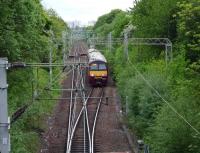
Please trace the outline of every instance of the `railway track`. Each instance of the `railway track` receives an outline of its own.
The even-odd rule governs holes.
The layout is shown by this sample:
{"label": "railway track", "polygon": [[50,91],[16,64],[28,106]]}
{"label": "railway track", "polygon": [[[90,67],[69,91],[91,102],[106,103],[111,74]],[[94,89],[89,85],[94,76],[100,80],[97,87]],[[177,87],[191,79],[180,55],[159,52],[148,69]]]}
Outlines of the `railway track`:
{"label": "railway track", "polygon": [[[102,88],[92,88],[89,94],[85,100],[83,101],[83,105],[75,124],[73,129],[71,135],[68,147],[66,152],[69,153],[78,153],[82,152],[87,153],[91,153],[98,152],[98,146],[96,142],[97,142],[95,138],[95,129],[97,124],[98,116],[103,99],[104,91],[104,89]],[[96,101],[95,101],[92,99],[89,98],[91,97],[96,97]]]}
{"label": "railway track", "polygon": [[[90,153],[96,152],[95,148],[96,150],[94,143],[96,122],[98,117],[99,110],[101,105],[103,94],[103,89],[98,88],[96,92],[96,88],[91,89],[90,93],[86,93],[85,86],[85,72],[83,68],[82,68],[79,64],[75,70],[74,70],[72,80],[72,87],[73,91],[71,91],[70,109],[69,113],[68,126],[67,143],[66,148],[66,153],[71,153],[69,152],[75,153],[79,152]],[[81,63],[84,60],[83,55],[86,55],[83,52],[84,48],[81,44],[80,47],[74,48],[74,52],[69,56],[73,58],[74,62],[75,60]],[[92,97],[96,97],[94,96],[99,97],[99,102],[93,104],[93,100],[89,98]],[[88,109],[88,107],[93,105],[97,105],[92,107],[94,108],[92,109]],[[78,101],[77,97],[81,97],[82,98]],[[75,89],[76,93],[74,95],[73,92]],[[75,77],[75,72],[76,74],[76,80]],[[79,109],[76,108],[79,107]]]}
{"label": "railway track", "polygon": [[[95,101],[91,101],[91,103],[92,104],[88,103],[89,117],[91,119],[89,119],[91,123],[89,124],[92,126],[90,126],[92,129],[91,133],[92,141],[91,143],[92,147],[92,153],[97,152],[99,152],[99,147],[98,149],[99,145],[98,138],[96,136],[96,128],[99,116],[100,111],[104,96],[104,88],[102,88],[102,90],[101,88],[99,92],[99,96],[96,100],[96,103],[93,102]],[[92,107],[92,108],[90,107],[91,105]],[[93,120],[93,124],[92,122]]]}
{"label": "railway track", "polygon": [[[71,79],[72,83],[70,101],[70,108],[68,116],[69,116],[68,123],[67,141],[66,144],[66,152],[69,152],[68,149],[71,144],[71,138],[73,133],[74,127],[77,123],[76,122],[79,117],[80,119],[80,115],[79,115],[82,110],[83,104],[80,98],[79,100],[78,97],[80,97],[83,89],[84,87],[83,70],[81,69],[81,65],[76,65],[76,67],[73,71],[72,80]],[[77,61],[80,63],[83,57],[80,56],[81,52],[83,52],[84,49],[80,47],[82,45],[77,45],[79,46],[75,46],[73,50],[73,53],[70,53],[69,57],[73,59],[70,60]]]}
{"label": "railway track", "polygon": [[[58,105],[58,109],[55,115],[55,119],[48,131],[46,137],[49,137],[44,141],[47,141],[47,145],[39,152],[48,153],[85,153],[108,152],[114,152],[112,151],[120,152],[129,150],[129,148],[123,134],[120,130],[120,124],[117,118],[115,106],[116,100],[109,100],[110,105],[103,105],[106,96],[112,97],[114,92],[113,87],[95,88],[89,87],[87,83],[85,78],[86,74],[86,68],[80,64],[88,61],[86,54],[87,48],[82,42],[78,42],[73,46],[72,51],[69,55],[67,61],[69,62],[80,63],[73,66],[72,66],[70,75],[69,76],[65,83],[65,87],[71,90],[63,90],[62,100]],[[116,145],[114,140],[112,138],[119,140],[119,143]],[[55,136],[55,133],[58,133],[58,136],[52,137],[51,135]]]}

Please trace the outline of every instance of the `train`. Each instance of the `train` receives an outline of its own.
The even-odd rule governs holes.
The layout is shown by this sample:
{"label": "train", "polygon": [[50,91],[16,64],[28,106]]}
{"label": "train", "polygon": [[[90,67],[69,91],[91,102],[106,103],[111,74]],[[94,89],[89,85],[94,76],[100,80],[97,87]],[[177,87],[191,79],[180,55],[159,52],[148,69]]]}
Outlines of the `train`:
{"label": "train", "polygon": [[107,61],[103,54],[98,50],[94,48],[90,48],[89,50],[88,48],[88,65],[89,63],[88,72],[88,77],[90,85],[95,86],[106,86],[108,79],[108,70]]}

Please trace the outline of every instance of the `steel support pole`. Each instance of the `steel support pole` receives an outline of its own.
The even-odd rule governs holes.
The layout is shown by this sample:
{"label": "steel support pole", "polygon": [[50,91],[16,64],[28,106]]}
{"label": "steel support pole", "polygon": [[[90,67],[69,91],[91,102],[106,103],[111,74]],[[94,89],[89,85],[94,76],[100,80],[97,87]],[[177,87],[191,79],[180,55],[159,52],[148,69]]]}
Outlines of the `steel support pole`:
{"label": "steel support pole", "polygon": [[126,115],[130,114],[129,113],[129,107],[128,100],[128,96],[126,96]]}
{"label": "steel support pole", "polygon": [[108,51],[110,51],[111,53],[112,49],[112,34],[111,31],[108,35]]}
{"label": "steel support pole", "polygon": [[[168,44],[165,45],[165,62],[166,62],[166,66],[168,65],[168,61],[172,61],[172,47]],[[169,54],[170,54],[170,57],[169,57]],[[169,59],[170,58],[170,59]]]}
{"label": "steel support pole", "polygon": [[34,90],[34,97],[33,95],[34,98],[33,99],[38,96],[38,92],[39,84],[39,73],[38,75],[39,71],[39,68],[37,66],[36,71],[36,88]]}
{"label": "steel support pole", "polygon": [[65,66],[66,54],[66,31],[63,31],[62,35],[63,45],[63,63]]}
{"label": "steel support pole", "polygon": [[70,36],[70,50],[72,48],[73,40],[73,33],[71,31]]}
{"label": "steel support pole", "polygon": [[7,87],[8,89],[6,74],[6,69],[8,69],[9,68],[7,66],[8,62],[7,58],[0,58],[0,153],[9,153],[10,151],[10,139],[9,130],[10,122],[8,116],[8,112],[7,95]]}
{"label": "steel support pole", "polygon": [[108,33],[107,40],[107,50],[110,51],[110,42],[109,35]]}
{"label": "steel support pole", "polygon": [[112,42],[113,44],[112,39],[112,33],[110,33],[110,50],[112,53]]}
{"label": "steel support pole", "polygon": [[124,33],[124,53],[127,60],[128,58],[128,34],[126,33]]}
{"label": "steel support pole", "polygon": [[170,55],[170,60],[172,63],[173,59],[173,53],[172,44],[169,45]]}
{"label": "steel support pole", "polygon": [[[49,73],[50,81],[49,79],[50,83],[50,88],[52,85],[52,56],[53,48],[51,46],[49,54],[49,66],[50,64],[49,69]],[[50,43],[50,45],[51,45],[51,44]]]}
{"label": "steel support pole", "polygon": [[[69,55],[71,48],[71,33],[67,33],[66,39],[68,40],[67,44],[65,45],[67,45],[66,49],[68,53],[67,54]],[[67,59],[67,56],[66,57]]]}
{"label": "steel support pole", "polygon": [[93,33],[92,40],[93,40],[92,44],[95,49],[96,44],[94,40],[95,39],[95,35]]}

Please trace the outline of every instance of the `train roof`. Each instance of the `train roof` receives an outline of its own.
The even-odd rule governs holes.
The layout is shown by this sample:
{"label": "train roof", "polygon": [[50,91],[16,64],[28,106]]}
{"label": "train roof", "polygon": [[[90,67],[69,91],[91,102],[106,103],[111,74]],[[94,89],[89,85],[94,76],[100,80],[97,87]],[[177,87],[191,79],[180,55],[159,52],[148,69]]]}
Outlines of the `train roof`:
{"label": "train roof", "polygon": [[97,49],[91,48],[88,50],[88,53],[95,52],[99,52]]}
{"label": "train roof", "polygon": [[103,57],[105,56],[100,53],[102,52],[100,52],[96,49],[89,49],[88,52],[89,63],[96,61],[101,61],[107,63],[107,61],[105,57]]}

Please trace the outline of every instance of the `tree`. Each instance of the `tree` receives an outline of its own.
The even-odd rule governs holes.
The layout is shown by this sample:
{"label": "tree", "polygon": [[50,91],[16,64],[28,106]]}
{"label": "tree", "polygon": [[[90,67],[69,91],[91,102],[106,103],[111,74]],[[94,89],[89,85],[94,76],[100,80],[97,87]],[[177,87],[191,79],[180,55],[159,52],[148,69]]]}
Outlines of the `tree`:
{"label": "tree", "polygon": [[186,49],[186,58],[190,60],[192,61],[190,62],[197,62],[200,58],[200,48],[199,44],[200,40],[200,30],[199,26],[200,22],[199,17],[200,19],[200,4],[199,6],[200,0],[193,0],[191,1],[186,1],[178,3],[179,11],[177,14],[178,26],[178,31],[179,37],[178,35],[179,41],[180,41],[184,44],[187,44],[185,45]]}

